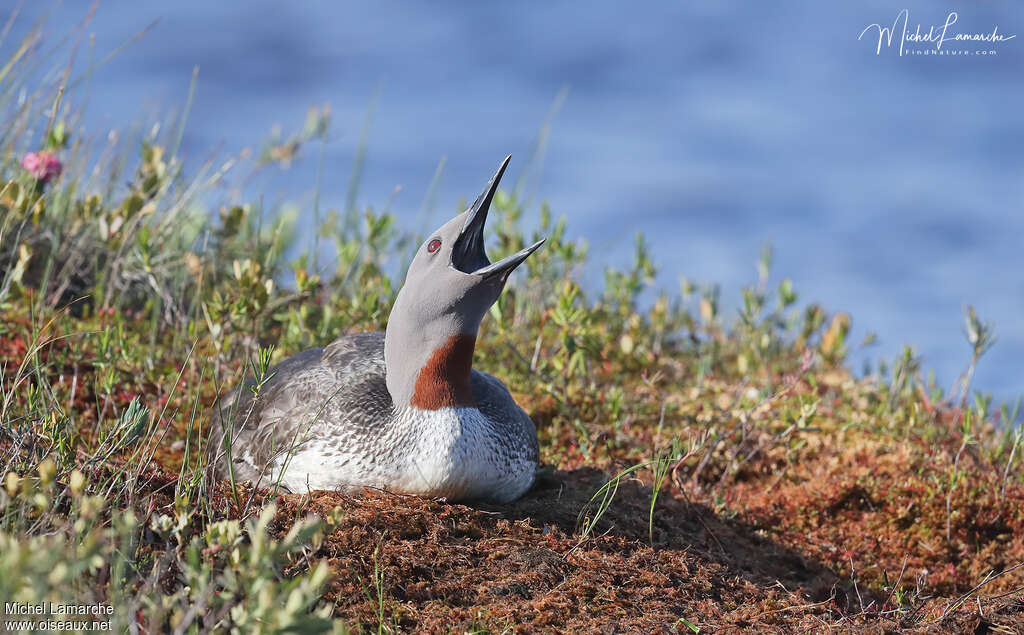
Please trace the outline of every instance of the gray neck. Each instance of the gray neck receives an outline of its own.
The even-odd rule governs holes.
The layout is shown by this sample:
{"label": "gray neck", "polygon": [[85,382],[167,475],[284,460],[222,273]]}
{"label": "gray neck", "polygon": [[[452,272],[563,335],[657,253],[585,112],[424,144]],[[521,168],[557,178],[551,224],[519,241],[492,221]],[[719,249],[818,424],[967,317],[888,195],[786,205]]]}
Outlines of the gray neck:
{"label": "gray neck", "polygon": [[474,405],[469,385],[473,352],[480,321],[453,311],[434,318],[425,324],[419,317],[426,311],[419,311],[403,287],[390,314],[385,334],[384,352],[387,387],[396,408],[414,407],[424,409],[470,406]]}

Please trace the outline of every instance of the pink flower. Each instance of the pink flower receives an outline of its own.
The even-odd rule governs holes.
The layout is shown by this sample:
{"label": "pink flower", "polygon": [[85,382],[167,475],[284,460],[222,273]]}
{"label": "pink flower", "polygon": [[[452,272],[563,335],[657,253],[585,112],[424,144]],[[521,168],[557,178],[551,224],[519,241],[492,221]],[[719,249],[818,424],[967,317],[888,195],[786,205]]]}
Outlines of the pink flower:
{"label": "pink flower", "polygon": [[61,174],[63,167],[60,161],[56,155],[47,151],[41,151],[37,153],[31,152],[25,155],[21,163],[22,167],[28,171],[36,180],[44,184]]}

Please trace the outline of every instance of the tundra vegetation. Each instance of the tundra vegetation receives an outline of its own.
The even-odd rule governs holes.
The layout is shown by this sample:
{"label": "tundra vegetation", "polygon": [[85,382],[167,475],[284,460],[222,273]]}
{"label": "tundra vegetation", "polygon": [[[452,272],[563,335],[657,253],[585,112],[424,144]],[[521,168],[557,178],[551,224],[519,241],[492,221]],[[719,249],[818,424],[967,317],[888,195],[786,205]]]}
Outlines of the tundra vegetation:
{"label": "tundra vegetation", "polygon": [[321,213],[315,198],[299,212],[242,199],[232,186],[252,177],[238,170],[273,170],[326,141],[330,110],[313,108],[297,133],[274,135],[253,155],[186,164],[178,151],[187,114],[143,132],[88,138],[77,107],[87,82],[69,72],[37,80],[46,62],[36,33],[0,48],[0,356],[0,598],[9,603],[111,604],[113,629],[152,632],[537,631],[609,628],[652,630],[1024,630],[1024,494],[1017,406],[999,405],[971,385],[972,371],[994,340],[994,330],[969,309],[965,318],[965,376],[947,391],[926,375],[912,349],[855,375],[848,366],[850,316],[800,300],[792,282],[771,277],[771,250],[765,250],[735,313],[722,314],[719,287],[681,280],[679,289],[652,289],[656,268],[639,236],[632,266],[606,270],[603,284],[585,288],[579,281],[588,250],[545,205],[527,227],[518,191],[500,191],[493,206],[489,243],[495,255],[509,254],[543,235],[549,240],[521,269],[483,323],[475,364],[503,379],[538,426],[543,466],[536,487],[517,503],[499,507],[457,505],[378,492],[285,494],[207,478],[204,466],[209,409],[219,395],[248,376],[265,377],[275,361],[348,332],[383,329],[416,235],[399,228],[392,213],[355,206],[360,160],[353,169],[347,207]]}

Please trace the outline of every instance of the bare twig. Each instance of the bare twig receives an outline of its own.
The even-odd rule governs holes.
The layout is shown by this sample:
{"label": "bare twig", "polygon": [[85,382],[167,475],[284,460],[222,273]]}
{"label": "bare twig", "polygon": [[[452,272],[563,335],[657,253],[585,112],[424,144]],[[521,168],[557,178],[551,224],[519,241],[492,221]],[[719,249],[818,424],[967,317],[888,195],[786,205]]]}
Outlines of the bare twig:
{"label": "bare twig", "polygon": [[995,580],[1019,568],[1024,567],[1024,562],[1021,562],[996,574],[989,572],[982,581],[966,593],[960,596],[945,609],[940,617],[933,624],[942,622],[948,617],[950,613],[960,608],[963,604],[967,602],[972,595]]}
{"label": "bare twig", "polygon": [[896,582],[890,589],[889,593],[882,605],[883,611],[889,603],[896,590],[899,586],[905,573],[907,562],[909,554],[905,554],[900,573]]}
{"label": "bare twig", "polygon": [[850,560],[851,568],[851,579],[853,583],[855,592],[858,598],[858,602],[862,612],[864,609],[864,605],[857,581],[857,576],[855,567],[851,556]]}

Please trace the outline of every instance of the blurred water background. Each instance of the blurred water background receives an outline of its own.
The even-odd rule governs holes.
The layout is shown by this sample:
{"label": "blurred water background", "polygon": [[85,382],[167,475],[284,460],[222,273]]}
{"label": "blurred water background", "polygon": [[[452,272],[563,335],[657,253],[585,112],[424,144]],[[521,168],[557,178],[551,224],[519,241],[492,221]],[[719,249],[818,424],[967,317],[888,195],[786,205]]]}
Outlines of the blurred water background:
{"label": "blurred water background", "polygon": [[[995,325],[999,341],[980,363],[974,386],[1009,401],[1024,391],[1024,262],[1021,251],[1024,234],[1024,11],[1008,0],[937,9],[926,2],[624,3],[474,3],[446,4],[176,0],[173,4],[103,0],[88,25],[76,65],[100,58],[132,41],[69,97],[85,109],[86,132],[98,136],[183,111],[195,67],[199,77],[182,147],[187,163],[196,168],[214,152],[225,159],[265,138],[274,125],[298,130],[310,105],[331,104],[333,130],[323,151],[320,209],[343,208],[362,135],[367,149],[355,202],[393,211],[416,229],[428,229],[477,193],[505,153],[512,153],[511,181],[519,179],[534,218],[542,199],[591,245],[590,283],[600,282],[602,265],[630,263],[635,232],[647,235],[659,273],[657,284],[677,294],[680,276],[721,284],[724,309],[735,312],[741,287],[757,280],[755,263],[765,241],[774,245],[773,281],[791,277],[801,300],[852,313],[855,371],[867,360],[892,359],[909,343],[948,388],[970,360],[961,317],[967,303]],[[877,53],[877,30],[857,38],[872,22],[890,26],[908,8],[910,28],[944,23],[951,9],[959,14],[952,31],[1023,35],[992,45],[946,43],[943,49],[994,50],[996,55],[898,55],[898,39]],[[239,185],[241,199],[297,202],[309,227],[320,151],[312,145],[285,170],[275,169]],[[19,9],[2,56],[43,18],[49,46],[68,50],[90,4],[4,1],[0,19]],[[878,343],[864,350],[857,346],[867,331],[878,333]],[[442,160],[441,176],[429,202],[424,200]],[[132,38],[158,18],[142,38]]]}

